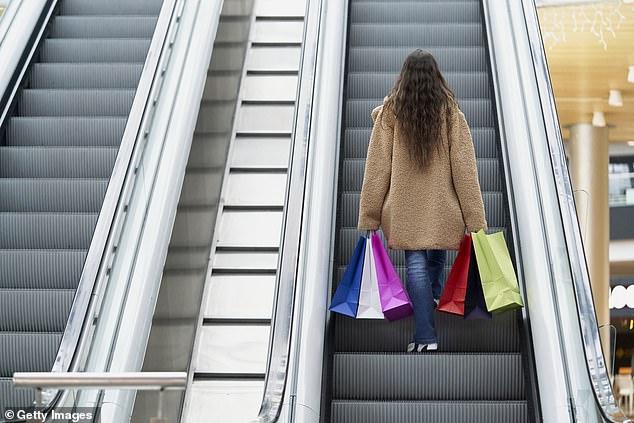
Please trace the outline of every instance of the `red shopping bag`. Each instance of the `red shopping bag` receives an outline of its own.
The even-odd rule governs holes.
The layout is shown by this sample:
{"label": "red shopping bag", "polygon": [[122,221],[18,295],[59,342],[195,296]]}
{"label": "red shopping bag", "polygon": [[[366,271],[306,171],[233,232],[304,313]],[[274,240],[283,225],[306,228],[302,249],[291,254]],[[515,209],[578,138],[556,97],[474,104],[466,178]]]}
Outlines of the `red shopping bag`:
{"label": "red shopping bag", "polygon": [[470,234],[465,234],[458,253],[444,287],[437,310],[445,312],[464,316],[465,312],[465,301],[469,272],[472,244],[472,239]]}

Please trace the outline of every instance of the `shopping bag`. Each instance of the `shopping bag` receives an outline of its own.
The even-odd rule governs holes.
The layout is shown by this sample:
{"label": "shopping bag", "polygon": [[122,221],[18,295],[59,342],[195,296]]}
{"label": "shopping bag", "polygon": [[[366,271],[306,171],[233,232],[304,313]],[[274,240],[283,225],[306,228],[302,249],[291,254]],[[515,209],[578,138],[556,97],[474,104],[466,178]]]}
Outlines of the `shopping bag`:
{"label": "shopping bag", "polygon": [[519,308],[524,306],[521,296],[517,279],[506,244],[503,233],[499,232],[487,235],[483,229],[472,235],[473,242],[485,299],[488,311],[496,313]]}
{"label": "shopping bag", "polygon": [[376,232],[372,234],[372,247],[382,308],[382,310],[386,318],[391,321],[398,320],[413,314],[413,307],[396,271],[393,266],[378,234]]}
{"label": "shopping bag", "polygon": [[470,260],[471,256],[472,242],[470,234],[465,234],[460,249],[451,269],[449,276],[445,284],[437,310],[463,316],[465,312],[465,298],[466,294]]}
{"label": "shopping bag", "polygon": [[331,311],[350,316],[356,317],[358,305],[362,275],[366,242],[366,238],[362,236],[358,241],[356,247],[333,297],[330,308]]}
{"label": "shopping bag", "polygon": [[356,319],[385,319],[382,310],[376,270],[372,249],[372,245],[371,238],[366,238],[365,251],[365,259],[364,259],[357,314]]}
{"label": "shopping bag", "polygon": [[491,319],[492,315],[487,309],[477,264],[475,252],[473,246],[470,248],[470,260],[467,281],[467,287],[465,299],[465,311],[464,316],[466,320]]}

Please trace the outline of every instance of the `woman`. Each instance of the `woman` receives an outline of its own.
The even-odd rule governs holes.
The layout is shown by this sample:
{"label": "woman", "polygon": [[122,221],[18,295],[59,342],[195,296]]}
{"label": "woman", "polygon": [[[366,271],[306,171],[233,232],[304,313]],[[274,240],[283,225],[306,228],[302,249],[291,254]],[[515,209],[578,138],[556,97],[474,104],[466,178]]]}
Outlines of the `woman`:
{"label": "woman", "polygon": [[369,145],[360,202],[358,229],[373,231],[381,227],[391,249],[404,250],[407,264],[407,289],[414,308],[416,330],[412,341],[407,348],[408,352],[432,351],[438,348],[433,313],[441,294],[443,273],[447,249],[458,250],[466,230],[474,232],[486,227],[484,208],[478,180],[475,154],[470,132],[464,116],[431,54],[419,49],[413,52],[406,58],[399,77],[382,105],[372,111],[374,126]]}

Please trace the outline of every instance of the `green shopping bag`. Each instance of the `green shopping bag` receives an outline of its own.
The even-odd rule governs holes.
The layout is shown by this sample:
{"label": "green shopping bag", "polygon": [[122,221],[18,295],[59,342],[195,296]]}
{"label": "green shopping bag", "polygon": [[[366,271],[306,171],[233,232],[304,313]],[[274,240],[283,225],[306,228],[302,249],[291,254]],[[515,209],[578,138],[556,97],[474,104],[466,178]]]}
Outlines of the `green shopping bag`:
{"label": "green shopping bag", "polygon": [[519,308],[524,306],[520,293],[517,279],[506,244],[503,233],[499,232],[488,235],[482,230],[471,235],[476,255],[476,259],[481,279],[486,304],[489,312],[498,313]]}

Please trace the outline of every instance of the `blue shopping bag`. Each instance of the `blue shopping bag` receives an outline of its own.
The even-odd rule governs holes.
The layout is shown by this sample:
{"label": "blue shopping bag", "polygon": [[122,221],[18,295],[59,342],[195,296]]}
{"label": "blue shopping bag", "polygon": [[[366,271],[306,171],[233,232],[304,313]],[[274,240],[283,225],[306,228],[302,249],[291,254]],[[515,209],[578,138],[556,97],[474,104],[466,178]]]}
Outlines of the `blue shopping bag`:
{"label": "blue shopping bag", "polygon": [[356,317],[358,307],[365,254],[366,238],[362,236],[359,239],[352,256],[347,266],[342,279],[339,284],[334,295],[329,310],[352,317]]}

